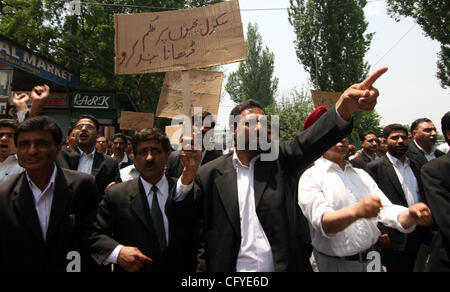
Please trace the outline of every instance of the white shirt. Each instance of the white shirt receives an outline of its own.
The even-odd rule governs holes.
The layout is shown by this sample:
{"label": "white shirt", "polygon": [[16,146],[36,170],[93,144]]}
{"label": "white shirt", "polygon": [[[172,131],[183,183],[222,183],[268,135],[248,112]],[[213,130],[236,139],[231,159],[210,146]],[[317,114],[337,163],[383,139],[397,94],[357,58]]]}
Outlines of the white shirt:
{"label": "white shirt", "polygon": [[27,180],[29,184],[31,190],[33,194],[35,205],[39,220],[44,241],[46,238],[47,232],[52,203],[54,195],[55,181],[57,169],[55,164],[52,175],[48,184],[46,188],[42,192],[35,184],[31,179],[27,172],[26,174]]}
{"label": "white shirt", "polygon": [[430,161],[436,158],[435,154],[436,148],[437,147],[433,147],[429,155],[414,139],[413,141],[418,148],[422,151],[424,155],[428,162],[429,161]]}
{"label": "white shirt", "polygon": [[[316,164],[305,172],[300,179],[298,196],[299,204],[310,225],[312,244],[317,251],[330,256],[350,256],[365,251],[375,244],[381,234],[377,226],[378,222],[405,233],[413,232],[415,225],[406,230],[398,223],[398,214],[407,209],[403,206],[393,205],[378,187],[374,180],[363,170],[352,167],[349,162],[343,171],[338,165],[324,158],[316,160]],[[335,234],[326,234],[322,227],[322,217],[327,212],[333,212],[355,204],[368,195],[375,195],[379,197],[383,206],[377,218],[358,220],[344,230]]]}
{"label": "white shirt", "polygon": [[437,147],[437,149],[445,153],[448,153],[450,148],[450,147],[446,142],[442,144]]}
{"label": "white shirt", "polygon": [[410,160],[405,156],[405,163],[403,163],[398,159],[391,155],[388,151],[386,154],[387,157],[392,163],[405,195],[407,201],[409,207],[422,201],[419,193],[419,189],[418,185],[417,180],[410,166]]}
{"label": "white shirt", "polygon": [[0,162],[0,182],[5,181],[12,177],[13,175],[18,174],[23,172],[24,170],[18,163],[17,156],[15,155],[11,155],[2,162]]}
{"label": "white shirt", "polygon": [[120,170],[120,177],[122,181],[123,182],[124,182],[138,178],[140,174],[136,169],[134,164],[133,164],[121,169]]}
{"label": "white shirt", "polygon": [[92,170],[95,152],[96,151],[95,149],[89,154],[87,154],[80,149],[78,149],[80,152],[80,157],[78,166],[77,171],[82,172],[87,174],[91,174]]}
{"label": "white shirt", "polygon": [[256,161],[259,157],[253,158],[249,166],[243,165],[237,156],[236,152],[233,153],[233,164],[236,170],[237,178],[241,236],[241,243],[236,266],[236,272],[274,272],[274,266],[272,252],[270,244],[259,221],[256,211],[254,191],[254,166]]}
{"label": "white shirt", "polygon": [[[128,156],[124,153],[123,159],[122,160],[119,164],[119,168],[122,164],[127,163],[129,162]],[[116,156],[115,158],[114,153],[111,157],[116,159]]]}

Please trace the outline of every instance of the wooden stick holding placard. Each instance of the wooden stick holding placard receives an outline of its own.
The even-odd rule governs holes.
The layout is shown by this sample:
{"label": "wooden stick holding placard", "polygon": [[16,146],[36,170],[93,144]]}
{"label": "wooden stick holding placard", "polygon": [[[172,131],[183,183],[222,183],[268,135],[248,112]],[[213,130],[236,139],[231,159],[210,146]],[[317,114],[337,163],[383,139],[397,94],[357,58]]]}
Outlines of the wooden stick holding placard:
{"label": "wooden stick holding placard", "polygon": [[[190,121],[191,113],[191,104],[192,106],[191,98],[190,77],[190,72],[188,71],[182,71],[183,96],[183,109],[185,118],[185,122],[183,124],[183,137],[188,137],[186,136],[193,137],[189,134],[191,133],[192,125],[191,124],[191,129],[189,129],[188,125],[192,123],[186,123],[187,119],[188,120]],[[195,165],[195,160],[191,158],[189,161],[190,165]],[[185,143],[183,143],[182,146],[183,147]]]}

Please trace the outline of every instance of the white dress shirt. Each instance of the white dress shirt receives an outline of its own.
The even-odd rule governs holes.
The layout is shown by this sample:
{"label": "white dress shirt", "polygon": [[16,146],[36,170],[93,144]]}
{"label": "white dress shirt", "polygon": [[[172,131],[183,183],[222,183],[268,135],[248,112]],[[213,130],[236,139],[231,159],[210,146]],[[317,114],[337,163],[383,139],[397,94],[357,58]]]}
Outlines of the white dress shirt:
{"label": "white dress shirt", "polygon": [[120,177],[122,181],[123,182],[124,182],[138,178],[140,174],[139,173],[135,167],[135,165],[133,164],[121,169],[120,170]]}
{"label": "white dress shirt", "polygon": [[47,234],[49,220],[53,198],[54,197],[55,181],[57,171],[56,164],[49,182],[47,186],[43,191],[36,186],[27,173],[26,174],[27,179],[34,198],[35,206],[38,216],[44,241]]}
{"label": "white dress shirt", "polygon": [[18,163],[17,156],[15,155],[10,155],[9,157],[4,160],[6,161],[0,162],[0,182],[5,181],[12,177],[13,175],[22,173],[24,170]]}
{"label": "white dress shirt", "polygon": [[[326,255],[341,257],[355,255],[368,249],[376,243],[381,234],[377,226],[378,222],[405,233],[413,232],[415,225],[406,230],[398,223],[398,214],[407,209],[403,206],[393,205],[378,187],[374,180],[363,170],[352,167],[349,162],[343,171],[338,165],[322,157],[316,161],[315,165],[306,171],[300,179],[299,186],[298,201],[303,213],[309,221],[313,246],[318,251]],[[355,204],[368,195],[374,195],[379,197],[383,206],[377,218],[367,219],[359,219],[344,230],[335,234],[326,234],[322,227],[322,217],[327,212],[333,212]]]}
{"label": "white dress shirt", "polygon": [[405,156],[405,163],[403,163],[398,159],[391,155],[388,151],[386,154],[387,157],[392,163],[404,193],[409,207],[422,201],[419,193],[419,189],[418,185],[417,180],[410,166],[410,160]]}
{"label": "white dress shirt", "polygon": [[438,146],[437,149],[447,154],[449,152],[450,146],[449,147],[448,143],[444,142],[444,143]]}
{"label": "white dress shirt", "polygon": [[233,153],[233,164],[236,170],[237,178],[239,210],[240,216],[241,242],[240,249],[238,255],[236,267],[236,272],[274,272],[274,266],[271,246],[265,234],[256,212],[254,189],[254,165],[259,156],[252,159],[249,166],[243,165],[237,156],[236,152]]}
{"label": "white dress shirt", "polygon": [[94,157],[96,151],[95,149],[89,154],[87,154],[80,149],[78,149],[80,152],[80,157],[78,166],[77,171],[82,172],[87,174],[91,174],[93,165]]}
{"label": "white dress shirt", "polygon": [[422,151],[424,155],[428,162],[429,161],[430,161],[436,158],[435,154],[436,148],[437,147],[433,147],[429,155],[414,139],[413,141],[418,148]]}
{"label": "white dress shirt", "polygon": [[[126,163],[130,162],[129,161],[128,157],[124,152],[124,155],[122,160],[119,164],[118,162],[119,166],[119,168],[122,164]],[[111,157],[116,159],[117,160],[115,156],[114,157],[114,153]]]}

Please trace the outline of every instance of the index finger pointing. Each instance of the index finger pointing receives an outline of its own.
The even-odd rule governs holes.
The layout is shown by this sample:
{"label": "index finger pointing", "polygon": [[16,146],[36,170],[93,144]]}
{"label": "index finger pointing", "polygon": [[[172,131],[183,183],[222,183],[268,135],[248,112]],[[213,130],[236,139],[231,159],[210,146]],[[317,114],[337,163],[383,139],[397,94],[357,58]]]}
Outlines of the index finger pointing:
{"label": "index finger pointing", "polygon": [[384,67],[377,70],[373,73],[359,85],[362,90],[366,90],[372,88],[372,86],[381,75],[388,71],[388,67]]}

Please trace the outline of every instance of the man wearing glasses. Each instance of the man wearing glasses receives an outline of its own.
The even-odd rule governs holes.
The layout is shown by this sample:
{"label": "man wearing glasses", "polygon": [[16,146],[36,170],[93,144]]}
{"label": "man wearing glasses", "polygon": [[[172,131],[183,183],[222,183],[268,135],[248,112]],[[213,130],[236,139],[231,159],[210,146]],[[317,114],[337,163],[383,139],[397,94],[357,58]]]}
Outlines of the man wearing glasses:
{"label": "man wearing glasses", "polygon": [[24,169],[18,164],[16,153],[16,148],[14,144],[14,136],[15,130],[18,124],[15,120],[9,119],[1,119],[0,122],[0,183],[7,180],[16,174],[22,173]]}
{"label": "man wearing glasses", "polygon": [[100,197],[102,196],[107,187],[113,183],[121,182],[118,163],[115,159],[96,151],[95,147],[99,128],[99,123],[95,117],[88,115],[82,115],[74,126],[78,130],[77,137],[78,146],[75,150],[63,149],[57,159],[58,163],[62,168],[66,168],[90,174],[94,176]]}

